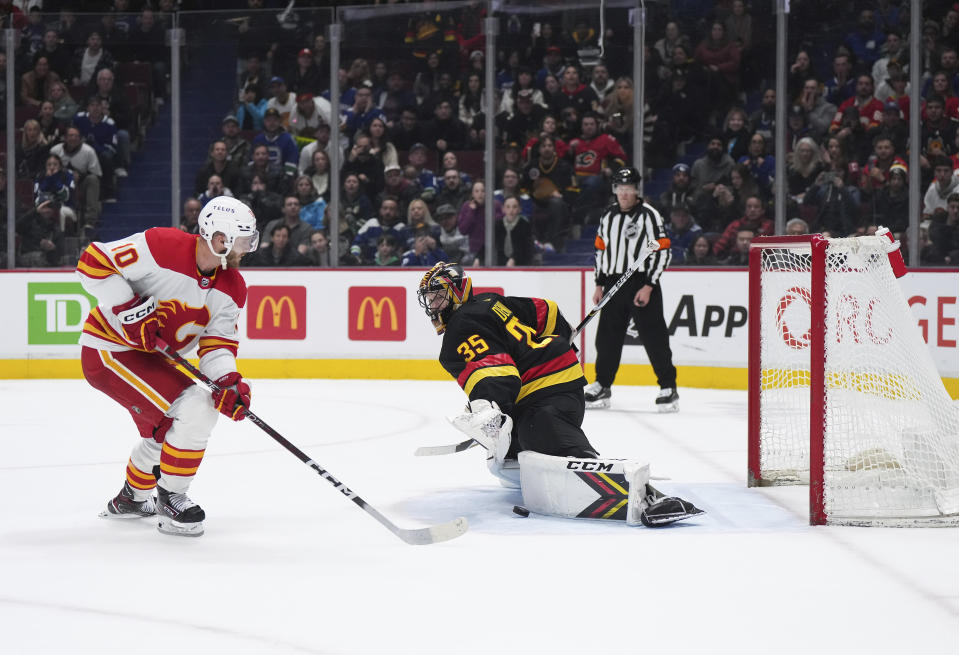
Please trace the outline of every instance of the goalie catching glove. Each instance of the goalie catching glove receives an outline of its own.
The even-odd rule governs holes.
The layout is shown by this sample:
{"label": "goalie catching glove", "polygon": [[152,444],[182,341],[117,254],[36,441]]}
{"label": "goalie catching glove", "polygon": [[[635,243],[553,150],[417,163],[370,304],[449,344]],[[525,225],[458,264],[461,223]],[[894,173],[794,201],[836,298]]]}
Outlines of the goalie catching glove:
{"label": "goalie catching glove", "polygon": [[469,401],[466,413],[448,419],[452,425],[484,447],[487,452],[487,467],[492,474],[497,477],[504,486],[515,488],[520,485],[514,459],[507,465],[506,456],[510,449],[513,424],[512,418],[501,412],[496,403],[483,399]]}
{"label": "goalie catching glove", "polygon": [[496,403],[483,399],[479,399],[468,402],[467,407],[467,412],[450,419],[452,424],[458,429],[478,442],[488,451],[487,459],[494,459],[500,463],[504,461],[510,446],[513,421],[509,416],[502,413]]}
{"label": "goalie catching glove", "polygon": [[231,372],[217,379],[214,383],[220,388],[212,393],[215,408],[221,413],[236,421],[244,419],[246,414],[244,410],[250,408],[251,396],[251,391],[250,387],[237,372]]}
{"label": "goalie catching glove", "polygon": [[149,352],[155,350],[160,324],[156,312],[156,302],[153,296],[144,300],[135,294],[132,299],[120,305],[115,306],[111,309],[120,321],[124,336],[134,347]]}

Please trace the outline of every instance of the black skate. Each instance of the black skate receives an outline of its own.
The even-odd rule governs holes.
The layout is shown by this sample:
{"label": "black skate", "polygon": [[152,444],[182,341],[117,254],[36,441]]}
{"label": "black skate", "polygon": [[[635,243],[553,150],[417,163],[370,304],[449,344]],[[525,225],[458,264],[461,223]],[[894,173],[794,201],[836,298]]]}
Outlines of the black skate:
{"label": "black skate", "polygon": [[675,388],[665,388],[660,390],[655,401],[658,412],[663,413],[679,412],[679,407],[678,403],[679,397]]}
{"label": "black skate", "polygon": [[595,409],[608,408],[610,405],[611,391],[609,387],[603,387],[599,382],[594,382],[584,388],[584,398],[587,409]]}
{"label": "black skate", "polygon": [[135,501],[133,490],[129,483],[125,482],[119,494],[108,502],[106,510],[99,514],[104,518],[140,518],[152,516],[156,513],[156,506],[152,496],[143,501]]}
{"label": "black skate", "polygon": [[171,535],[197,537],[204,533],[203,522],[206,513],[184,493],[169,492],[158,485],[157,506],[158,530],[162,533]]}

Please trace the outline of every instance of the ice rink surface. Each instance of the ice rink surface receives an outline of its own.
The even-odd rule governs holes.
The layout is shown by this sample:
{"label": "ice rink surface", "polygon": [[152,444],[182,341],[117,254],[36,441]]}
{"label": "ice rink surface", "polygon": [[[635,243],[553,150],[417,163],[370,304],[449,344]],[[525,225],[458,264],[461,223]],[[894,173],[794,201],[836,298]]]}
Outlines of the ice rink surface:
{"label": "ice rink surface", "polygon": [[659,531],[612,522],[579,521],[512,514],[521,492],[502,488],[486,471],[480,449],[443,457],[413,457],[415,447],[457,442],[463,438],[443,418],[460,410],[465,398],[453,382],[255,380],[253,411],[374,506],[402,527],[419,527],[465,516],[471,525],[466,535],[447,543],[415,547],[403,543],[250,422],[219,421],[190,494],[207,512],[206,535],[197,539],[161,536],[152,520],[106,521],[97,514],[120,488],[129,451],[138,437],[126,412],[81,381],[0,381],[0,499],[0,653],[315,654],[712,653],[959,653],[959,529],[875,529],[807,526],[807,488],[746,489],[746,392],[681,389],[681,413],[661,416],[653,411],[654,388],[614,387],[611,410],[588,412],[584,429],[603,456],[647,458],[662,490],[686,497],[709,514]]}

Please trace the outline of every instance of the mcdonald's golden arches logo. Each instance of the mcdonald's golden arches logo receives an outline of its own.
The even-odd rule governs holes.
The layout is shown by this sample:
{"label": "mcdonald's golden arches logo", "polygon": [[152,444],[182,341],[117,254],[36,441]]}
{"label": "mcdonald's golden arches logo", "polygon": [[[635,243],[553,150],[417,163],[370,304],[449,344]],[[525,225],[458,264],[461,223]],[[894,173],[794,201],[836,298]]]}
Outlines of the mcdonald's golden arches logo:
{"label": "mcdonald's golden arches logo", "polygon": [[247,311],[247,336],[251,339],[282,339],[301,340],[306,338],[306,290],[304,286],[250,286],[248,290]]}
{"label": "mcdonald's golden arches logo", "polygon": [[350,340],[377,341],[406,341],[406,287],[350,287],[348,295],[349,306],[348,317],[348,335]]}

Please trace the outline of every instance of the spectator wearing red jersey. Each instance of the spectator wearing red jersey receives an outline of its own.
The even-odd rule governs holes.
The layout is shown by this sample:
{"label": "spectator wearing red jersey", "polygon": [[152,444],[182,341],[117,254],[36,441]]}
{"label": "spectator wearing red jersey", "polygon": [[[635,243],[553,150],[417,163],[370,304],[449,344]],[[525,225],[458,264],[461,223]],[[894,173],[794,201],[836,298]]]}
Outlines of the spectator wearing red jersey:
{"label": "spectator wearing red jersey", "polygon": [[718,258],[723,258],[730,254],[731,249],[736,241],[737,233],[742,229],[753,229],[756,236],[768,236],[774,234],[774,224],[771,218],[766,217],[763,202],[759,196],[751,196],[746,199],[744,216],[740,219],[731,222],[713,246],[713,254]]}
{"label": "spectator wearing red jersey", "polygon": [[871,75],[863,74],[857,77],[855,95],[839,105],[838,110],[829,128],[830,133],[837,133],[842,129],[841,125],[843,113],[849,108],[854,107],[858,110],[860,123],[867,132],[878,129],[882,119],[884,104],[874,97],[874,84]]}
{"label": "spectator wearing red jersey", "polygon": [[576,215],[580,218],[593,209],[598,209],[605,205],[608,196],[607,181],[614,171],[626,165],[627,156],[615,138],[606,133],[599,133],[599,122],[597,114],[587,113],[581,120],[581,135],[570,142],[570,150],[574,158],[574,171],[577,181],[577,185],[581,190],[576,206]]}

